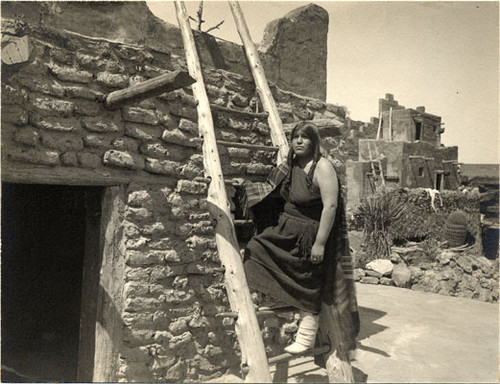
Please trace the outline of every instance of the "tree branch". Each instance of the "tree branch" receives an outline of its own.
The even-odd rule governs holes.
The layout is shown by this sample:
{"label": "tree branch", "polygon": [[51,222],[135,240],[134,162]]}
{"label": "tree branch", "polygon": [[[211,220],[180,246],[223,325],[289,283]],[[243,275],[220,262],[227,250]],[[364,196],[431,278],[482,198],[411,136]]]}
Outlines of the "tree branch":
{"label": "tree branch", "polygon": [[205,33],[209,33],[211,31],[215,29],[219,29],[220,25],[222,25],[224,22],[224,20],[222,21],[216,25],[212,27],[205,31]]}

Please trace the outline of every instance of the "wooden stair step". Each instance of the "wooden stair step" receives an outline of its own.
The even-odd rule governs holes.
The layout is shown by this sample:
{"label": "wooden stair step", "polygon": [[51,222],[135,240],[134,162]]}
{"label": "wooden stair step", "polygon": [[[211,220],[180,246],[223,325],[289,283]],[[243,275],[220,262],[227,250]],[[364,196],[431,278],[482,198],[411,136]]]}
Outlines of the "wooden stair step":
{"label": "wooden stair step", "polygon": [[214,111],[218,111],[230,114],[235,114],[246,117],[262,119],[267,119],[270,115],[266,112],[260,112],[262,113],[254,112],[250,112],[242,110],[233,109],[213,104],[210,104],[210,108]]}
{"label": "wooden stair step", "polygon": [[269,365],[277,364],[285,362],[291,360],[295,358],[307,356],[313,356],[326,353],[330,351],[331,347],[328,345],[325,345],[309,350],[302,354],[295,354],[285,353],[269,358],[268,363],[269,361]]}
{"label": "wooden stair step", "polygon": [[[262,145],[258,144],[251,144],[236,142],[217,140],[217,144],[222,146],[229,147],[249,149],[256,150],[265,150],[269,151],[276,152],[280,149],[279,148],[275,146]],[[191,143],[195,143],[200,145],[204,143],[202,138],[192,138],[189,140]]]}
{"label": "wooden stair step", "polygon": [[[239,186],[240,184],[241,183],[237,180],[233,179],[224,179],[224,183],[227,185],[234,186]],[[210,178],[198,177],[196,177],[192,179],[194,181],[202,183],[210,184],[211,180]]]}
{"label": "wooden stair step", "polygon": [[[257,309],[255,312],[258,318],[259,317],[263,317],[275,315],[282,313],[287,313],[296,310],[295,308],[288,306],[279,306],[281,307],[277,307],[266,309]],[[237,319],[239,315],[235,312],[223,312],[215,315],[215,317],[220,317]]]}
{"label": "wooden stair step", "polygon": [[237,219],[233,220],[234,225],[237,226],[254,225],[254,224],[253,220],[249,219]]}

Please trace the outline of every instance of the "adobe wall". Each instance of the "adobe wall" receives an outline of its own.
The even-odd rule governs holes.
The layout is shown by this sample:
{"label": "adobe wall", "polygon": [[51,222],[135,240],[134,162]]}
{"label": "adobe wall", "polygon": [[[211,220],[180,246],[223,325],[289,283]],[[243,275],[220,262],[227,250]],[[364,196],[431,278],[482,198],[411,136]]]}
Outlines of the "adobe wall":
{"label": "adobe wall", "polygon": [[[112,333],[113,362],[105,362],[109,371],[98,378],[107,381],[182,381],[207,380],[240,365],[232,321],[215,318],[215,314],[229,310],[206,199],[207,184],[193,179],[204,174],[200,147],[189,140],[198,136],[197,116],[195,102],[189,87],[109,111],[102,102],[108,93],[169,71],[186,68],[185,59],[170,52],[145,49],[141,47],[86,37],[67,32],[32,28],[25,28],[31,51],[29,62],[2,68],[2,182],[120,186],[122,206],[114,215],[117,240],[120,250],[112,264],[120,266],[113,278],[117,324],[106,331]],[[264,115],[246,111],[255,92],[253,81],[243,75],[204,66],[203,71],[213,109],[215,127],[218,138],[242,143],[269,144],[268,125]],[[344,128],[346,114],[339,107],[271,87],[284,123],[293,123],[301,118],[334,120]],[[219,147],[225,176],[263,180],[274,165],[274,153],[269,151]],[[264,324],[264,334],[271,352],[288,341],[297,327],[297,320],[292,314]],[[13,22],[3,19],[2,28],[12,31]],[[228,196],[234,196],[234,188],[228,186]],[[337,147],[330,145],[330,150],[335,156]]]}
{"label": "adobe wall", "polygon": [[[46,30],[56,34],[58,29],[73,31],[85,35],[139,45],[144,48],[167,52],[184,57],[182,38],[178,27],[163,21],[153,15],[144,1],[121,2],[105,1],[94,2],[90,7],[87,2],[62,1],[52,2],[11,1],[2,3],[2,16],[14,19],[21,14],[23,21],[33,25],[43,26]],[[259,50],[268,81],[283,89],[326,101],[326,59],[328,23],[328,13],[316,4],[309,4],[293,11],[269,24]],[[242,46],[210,35],[194,31],[201,60],[205,66],[250,76],[250,72]],[[209,20],[202,26],[204,30],[222,21],[226,22],[220,28],[234,24],[232,18],[228,20]],[[227,3],[208,4],[204,8],[214,6],[230,8]],[[173,10],[173,6],[166,8]]]}

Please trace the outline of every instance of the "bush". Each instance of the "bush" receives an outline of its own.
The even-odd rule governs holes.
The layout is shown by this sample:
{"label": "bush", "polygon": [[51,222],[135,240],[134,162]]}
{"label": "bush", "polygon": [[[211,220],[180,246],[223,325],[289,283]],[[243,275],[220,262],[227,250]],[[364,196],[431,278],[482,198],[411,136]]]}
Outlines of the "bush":
{"label": "bush", "polygon": [[412,215],[412,206],[405,197],[395,193],[391,193],[383,190],[375,194],[367,197],[361,202],[356,215],[356,219],[363,223],[364,239],[364,243],[368,259],[386,258],[390,258],[390,251],[398,226],[405,225],[405,220]]}

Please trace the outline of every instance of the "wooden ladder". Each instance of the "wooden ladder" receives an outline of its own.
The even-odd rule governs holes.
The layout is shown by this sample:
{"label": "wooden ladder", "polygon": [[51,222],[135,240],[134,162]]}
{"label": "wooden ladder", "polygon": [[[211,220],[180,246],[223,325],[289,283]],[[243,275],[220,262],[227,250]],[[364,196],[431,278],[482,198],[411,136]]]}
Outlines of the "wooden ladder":
{"label": "wooden ladder", "polygon": [[[202,144],[203,157],[206,179],[209,183],[207,200],[210,214],[215,224],[216,242],[220,260],[225,270],[225,281],[231,312],[218,314],[218,317],[229,317],[235,319],[235,329],[242,355],[241,369],[245,376],[245,382],[272,382],[269,364],[277,364],[274,381],[286,381],[286,374],[289,360],[296,357],[332,352],[327,359],[327,366],[335,367],[329,375],[330,381],[353,382],[350,364],[346,370],[344,362],[340,362],[336,351],[342,349],[335,339],[331,345],[321,347],[302,355],[292,355],[287,353],[267,359],[264,344],[259,327],[257,317],[273,315],[275,311],[255,311],[253,305],[240,254],[233,220],[231,216],[230,205],[226,192],[221,164],[217,145],[237,147],[257,147],[253,145],[216,140],[211,110],[202,75],[200,62],[197,52],[186,9],[183,1],[175,0],[176,15],[181,30],[189,73],[196,81],[192,86],[194,98],[197,102],[198,123],[200,138],[192,140]],[[256,49],[252,41],[238,2],[230,1],[229,4],[239,31],[262,104],[267,114],[272,146],[257,146],[261,149],[278,151],[277,158],[278,164],[285,161],[289,148],[280,117],[266,78]]]}
{"label": "wooden ladder", "polygon": [[372,155],[371,144],[369,141],[368,146],[369,158],[371,170],[371,176],[373,179],[373,187],[374,191],[376,190],[377,180],[381,181],[382,186],[385,186],[385,178],[383,172],[383,168],[381,160],[378,154],[378,150],[375,146],[375,152],[376,154],[375,159]]}

